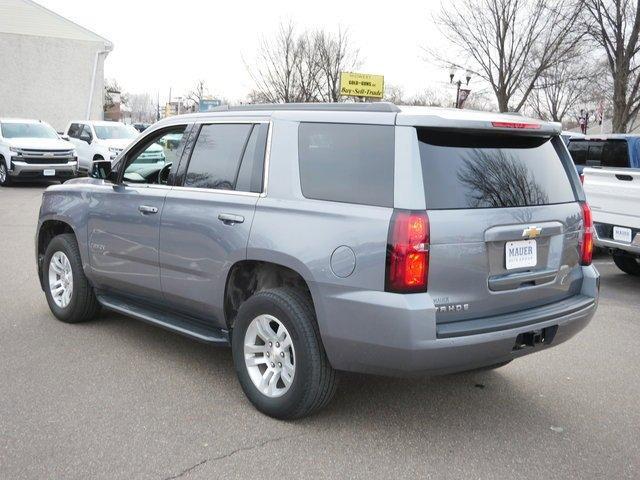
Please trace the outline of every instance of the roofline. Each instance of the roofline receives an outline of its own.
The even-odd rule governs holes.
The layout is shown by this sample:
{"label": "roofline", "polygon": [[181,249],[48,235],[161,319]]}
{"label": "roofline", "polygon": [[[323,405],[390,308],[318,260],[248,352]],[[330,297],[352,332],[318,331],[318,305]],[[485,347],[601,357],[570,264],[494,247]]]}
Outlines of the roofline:
{"label": "roofline", "polygon": [[32,5],[45,11],[82,30],[89,33],[97,38],[96,43],[100,40],[104,43],[105,50],[112,51],[114,46],[111,41],[80,25],[57,13],[32,0],[23,0]]}
{"label": "roofline", "polygon": [[[392,103],[388,102],[372,102],[368,103],[295,103],[263,104],[250,104],[231,106],[227,105],[223,105],[211,110],[211,112],[238,111],[335,111],[362,112],[373,112],[396,113],[402,111],[399,107]],[[204,114],[209,112],[200,112]]]}

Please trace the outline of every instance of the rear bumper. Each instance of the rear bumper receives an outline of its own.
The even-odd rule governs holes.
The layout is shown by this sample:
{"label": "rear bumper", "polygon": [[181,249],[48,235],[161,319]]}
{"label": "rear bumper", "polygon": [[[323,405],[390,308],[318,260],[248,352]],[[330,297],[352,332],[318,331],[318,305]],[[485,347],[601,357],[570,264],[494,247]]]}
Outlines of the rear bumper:
{"label": "rear bumper", "polygon": [[595,246],[603,248],[610,248],[616,250],[622,250],[636,255],[640,255],[640,243],[635,240],[640,238],[640,229],[629,227],[632,232],[632,243],[627,243],[614,240],[612,232],[613,224],[597,222],[595,224]]}
{"label": "rear bumper", "polygon": [[[596,311],[599,286],[599,274],[593,266],[583,267],[584,278],[582,291],[570,301],[556,303],[555,309],[548,306],[511,314],[511,322],[505,322],[497,329],[481,333],[443,337],[439,334],[435,319],[435,309],[428,294],[400,295],[368,292],[339,295],[324,304],[320,326],[325,349],[334,368],[357,372],[400,376],[444,374],[474,369],[499,363],[560,344],[570,339],[586,326]],[[514,349],[518,335],[550,327],[555,331],[551,341],[532,347]],[[495,317],[504,320],[507,316]]]}
{"label": "rear bumper", "polygon": [[[40,164],[36,164],[13,160],[11,162],[11,168],[7,173],[13,178],[59,178],[69,178],[74,176],[77,172],[77,163],[76,161],[64,163]],[[51,177],[44,177],[44,170],[55,170],[55,175]]]}

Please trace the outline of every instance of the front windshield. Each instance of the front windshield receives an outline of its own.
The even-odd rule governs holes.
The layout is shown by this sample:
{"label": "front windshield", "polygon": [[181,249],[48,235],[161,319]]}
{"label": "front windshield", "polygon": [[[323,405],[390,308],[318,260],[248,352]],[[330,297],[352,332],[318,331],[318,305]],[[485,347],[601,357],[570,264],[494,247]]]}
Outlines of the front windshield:
{"label": "front windshield", "polygon": [[8,139],[13,138],[35,138],[56,139],[58,136],[54,129],[48,125],[43,123],[1,123],[0,127],[3,137]]}
{"label": "front windshield", "polygon": [[131,139],[136,137],[139,133],[136,129],[128,125],[115,124],[113,125],[94,125],[96,136],[100,139]]}

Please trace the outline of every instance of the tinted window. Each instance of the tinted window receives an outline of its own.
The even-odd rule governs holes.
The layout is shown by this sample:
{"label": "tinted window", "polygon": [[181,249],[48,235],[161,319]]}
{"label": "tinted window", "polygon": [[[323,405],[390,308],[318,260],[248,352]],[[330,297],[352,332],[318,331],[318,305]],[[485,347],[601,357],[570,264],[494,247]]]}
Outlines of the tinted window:
{"label": "tinted window", "polygon": [[184,185],[190,187],[234,190],[242,155],[250,132],[253,126],[249,124],[214,124],[202,126],[188,166]]}
{"label": "tinted window", "polygon": [[585,165],[587,156],[588,148],[588,143],[585,141],[572,141],[568,144],[568,148],[573,160],[576,165]]}
{"label": "tinted window", "polygon": [[394,126],[343,124],[301,123],[299,129],[299,158],[302,194],[307,198],[361,204],[393,207],[394,161]]}
{"label": "tinted window", "polygon": [[70,125],[68,133],[69,138],[70,137],[75,138],[79,137],[79,136],[81,129],[80,125],[75,123]]}
{"label": "tinted window", "polygon": [[575,201],[573,189],[563,164],[549,138],[445,132],[418,128],[419,147],[423,172],[427,209],[458,209],[516,207],[562,203]]}
{"label": "tinted window", "polygon": [[262,192],[263,175],[267,133],[268,129],[268,124],[256,124],[253,128],[245,149],[235,190],[258,193]]}
{"label": "tinted window", "polygon": [[629,163],[628,144],[626,140],[619,140],[572,140],[569,145],[569,150],[575,163],[579,165],[611,167],[620,167],[624,168],[629,167]]}

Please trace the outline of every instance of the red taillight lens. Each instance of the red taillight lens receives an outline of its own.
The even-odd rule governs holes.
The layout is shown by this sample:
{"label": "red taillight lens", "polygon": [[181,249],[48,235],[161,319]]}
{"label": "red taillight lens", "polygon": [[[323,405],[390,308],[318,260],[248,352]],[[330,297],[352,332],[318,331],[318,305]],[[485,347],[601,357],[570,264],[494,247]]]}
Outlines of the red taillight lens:
{"label": "red taillight lens", "polygon": [[492,121],[492,126],[496,128],[524,129],[528,130],[531,129],[540,129],[542,124],[534,123],[514,122]]}
{"label": "red taillight lens", "polygon": [[586,266],[592,263],[594,243],[593,232],[594,234],[594,227],[590,208],[586,202],[581,204],[584,230],[580,244],[581,264]]}
{"label": "red taillight lens", "polygon": [[408,293],[423,292],[427,290],[427,284],[429,261],[429,220],[426,212],[398,211],[393,214],[389,231],[387,251],[386,279],[385,286],[386,291],[401,293]]}

